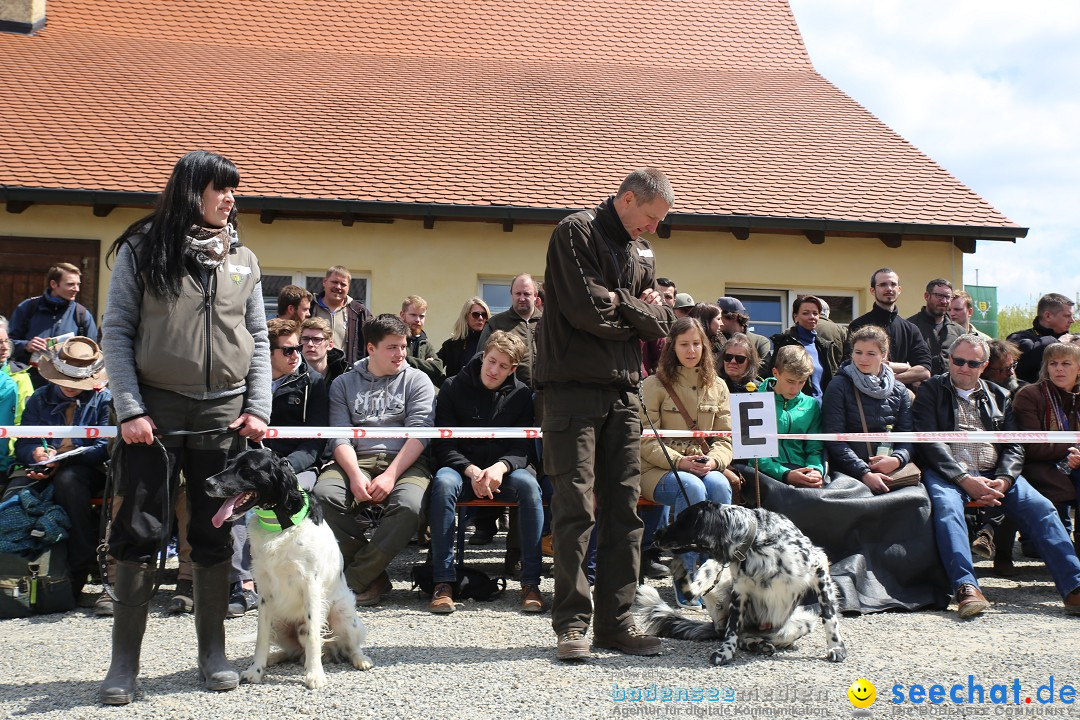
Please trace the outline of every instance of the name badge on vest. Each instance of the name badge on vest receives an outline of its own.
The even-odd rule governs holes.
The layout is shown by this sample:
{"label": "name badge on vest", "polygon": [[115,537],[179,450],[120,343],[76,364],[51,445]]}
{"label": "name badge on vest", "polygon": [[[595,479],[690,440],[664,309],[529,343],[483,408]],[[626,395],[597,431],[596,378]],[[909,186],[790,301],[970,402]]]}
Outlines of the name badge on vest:
{"label": "name badge on vest", "polygon": [[251,274],[251,268],[247,266],[237,265],[230,263],[228,265],[228,271],[233,282],[237,285],[241,285],[244,281],[245,277]]}
{"label": "name badge on vest", "polygon": [[648,248],[638,248],[637,251],[640,257],[648,257],[650,258],[655,256],[652,250]]}

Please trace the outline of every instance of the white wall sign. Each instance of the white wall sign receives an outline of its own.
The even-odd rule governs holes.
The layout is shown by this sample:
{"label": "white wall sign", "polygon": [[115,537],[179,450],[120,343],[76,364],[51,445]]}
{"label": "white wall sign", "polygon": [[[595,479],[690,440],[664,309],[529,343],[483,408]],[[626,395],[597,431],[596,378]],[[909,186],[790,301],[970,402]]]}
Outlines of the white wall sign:
{"label": "white wall sign", "polygon": [[743,393],[730,395],[730,404],[732,431],[733,455],[736,459],[775,457],[779,455],[777,435],[777,424],[774,393]]}

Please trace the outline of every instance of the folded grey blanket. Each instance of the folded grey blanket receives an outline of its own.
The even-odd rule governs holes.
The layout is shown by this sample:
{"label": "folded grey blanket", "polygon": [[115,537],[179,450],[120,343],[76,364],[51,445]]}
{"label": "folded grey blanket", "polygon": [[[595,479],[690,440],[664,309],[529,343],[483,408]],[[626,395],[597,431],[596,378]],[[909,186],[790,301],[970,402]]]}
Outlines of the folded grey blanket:
{"label": "folded grey blanket", "polygon": [[[766,509],[786,515],[816,544],[826,550],[831,566],[831,573],[839,592],[839,607],[842,612],[865,613],[888,610],[945,609],[950,601],[950,589],[937,551],[929,498],[922,484],[875,496],[861,481],[841,474],[823,489],[795,488],[761,474],[762,504]],[[744,497],[753,497],[752,481],[744,491]]]}

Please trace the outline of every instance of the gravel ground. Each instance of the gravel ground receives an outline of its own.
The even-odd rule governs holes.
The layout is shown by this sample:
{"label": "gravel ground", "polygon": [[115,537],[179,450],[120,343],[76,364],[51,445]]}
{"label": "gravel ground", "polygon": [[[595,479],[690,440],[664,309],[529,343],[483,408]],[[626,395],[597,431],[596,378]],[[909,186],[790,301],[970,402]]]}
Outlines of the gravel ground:
{"label": "gravel ground", "polygon": [[[843,619],[842,628],[850,654],[846,662],[834,665],[824,660],[824,634],[820,628],[793,649],[768,658],[739,655],[732,666],[715,669],[706,663],[710,645],[667,640],[661,657],[639,658],[603,651],[592,660],[571,665],[555,662],[550,615],[528,616],[517,612],[517,583],[501,599],[487,603],[472,602],[447,617],[426,612],[426,599],[409,590],[408,567],[422,556],[412,547],[393,564],[394,591],[381,607],[361,610],[376,668],[362,673],[340,664],[327,665],[330,686],[317,692],[304,689],[299,665],[272,667],[266,682],[225,693],[203,692],[194,669],[194,634],[191,616],[166,616],[163,611],[169,592],[162,590],[151,610],[136,702],[123,708],[103,708],[97,704],[97,691],[108,665],[111,619],[93,617],[88,610],[0,623],[0,718],[403,718],[566,718],[684,716],[852,717],[853,708],[846,696],[848,685],[863,676],[877,686],[878,699],[871,714],[958,717],[1080,716],[1080,706],[1061,704],[1062,685],[1080,686],[1080,618],[1066,617],[1048,574],[1039,562],[1018,561],[1023,574],[1009,580],[989,576],[988,562],[980,564],[984,590],[995,606],[981,617],[961,623],[952,612],[891,613]],[[969,673],[986,691],[986,705],[890,704],[893,685],[964,683],[965,703]],[[251,662],[256,628],[255,612],[227,622],[228,654],[239,670]],[[700,692],[702,699],[676,702],[615,700],[619,693],[653,690]],[[498,571],[503,547],[469,548],[469,563],[492,573]],[[1008,705],[989,705],[991,685],[1010,684]],[[1054,704],[1040,704],[1035,692],[1054,678]],[[1014,677],[1020,684],[1020,705],[1012,704]],[[670,582],[654,581],[670,603]],[[546,578],[541,589],[550,598],[553,581]]]}

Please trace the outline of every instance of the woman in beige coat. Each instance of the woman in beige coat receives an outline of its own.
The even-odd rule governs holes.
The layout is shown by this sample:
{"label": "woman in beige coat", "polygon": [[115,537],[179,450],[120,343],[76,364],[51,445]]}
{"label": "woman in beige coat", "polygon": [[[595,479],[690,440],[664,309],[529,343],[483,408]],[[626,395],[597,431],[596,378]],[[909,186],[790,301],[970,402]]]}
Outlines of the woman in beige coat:
{"label": "woman in beige coat", "polygon": [[[729,395],[726,385],[717,375],[709,341],[701,324],[693,318],[681,318],[674,323],[663,349],[656,374],[646,379],[642,387],[644,403],[642,423],[648,428],[650,419],[657,430],[675,430],[730,431]],[[644,435],[641,441],[641,493],[644,498],[672,507],[675,516],[689,505],[708,500],[722,504],[731,503],[732,489],[723,472],[732,460],[731,436],[714,436],[706,440],[707,450],[699,438],[667,438],[662,441],[679,474],[673,473],[658,438]],[[695,426],[690,428],[665,385],[678,396]],[[696,553],[686,553],[681,559],[691,573],[698,563]],[[677,599],[682,606],[684,600],[677,594]]]}

